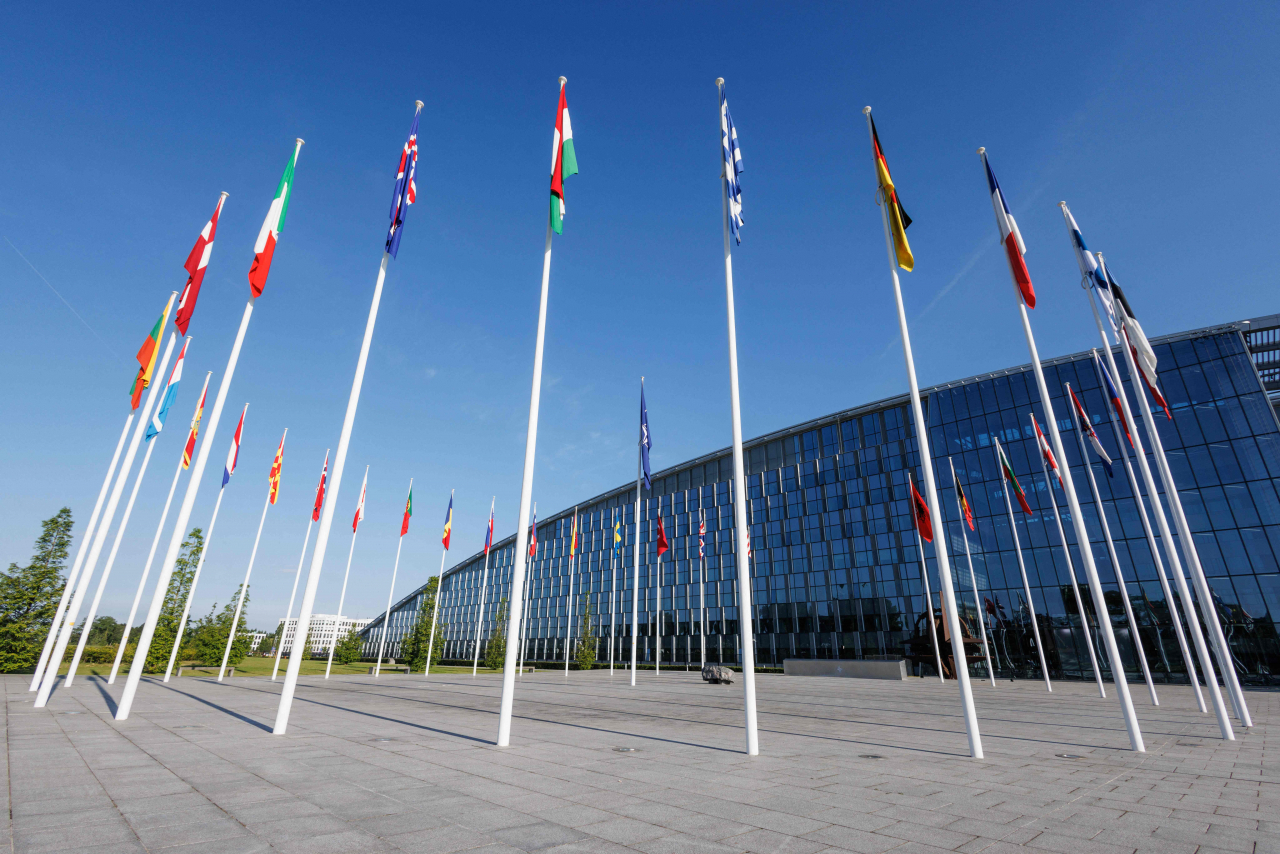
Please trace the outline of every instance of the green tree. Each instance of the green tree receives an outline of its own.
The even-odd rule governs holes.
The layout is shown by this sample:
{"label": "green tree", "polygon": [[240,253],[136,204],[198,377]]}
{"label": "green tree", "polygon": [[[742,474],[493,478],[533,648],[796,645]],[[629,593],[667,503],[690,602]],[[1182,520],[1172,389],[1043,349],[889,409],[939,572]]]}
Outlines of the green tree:
{"label": "green tree", "polygon": [[501,601],[494,631],[487,644],[484,659],[485,666],[492,670],[499,670],[504,667],[506,654],[506,636],[507,600],[505,596]]}
{"label": "green tree", "polygon": [[403,655],[411,670],[427,670],[427,652],[431,652],[432,664],[438,663],[442,653],[443,643],[443,625],[434,627],[436,642],[431,644],[432,626],[432,618],[435,612],[435,604],[438,587],[439,577],[435,576],[429,580],[421,600],[419,614],[411,633],[403,645]]}
{"label": "green tree", "polygon": [[597,639],[594,634],[591,618],[592,612],[591,606],[588,599],[581,621],[578,640],[575,649],[575,659],[580,670],[589,670],[593,668],[596,662],[597,654]]}
{"label": "green tree", "polygon": [[172,574],[150,647],[147,651],[144,670],[149,673],[160,672],[166,669],[182,613],[204,545],[202,529],[192,528],[183,543]]}
{"label": "green tree", "polygon": [[334,662],[341,664],[350,664],[357,661],[362,657],[363,645],[363,638],[352,628],[338,643],[334,651]]}
{"label": "green tree", "polygon": [[70,509],[64,507],[55,516],[42,522],[42,531],[35,544],[35,553],[30,564],[24,568],[12,563],[7,573],[0,573],[0,672],[32,671],[37,663],[42,647],[49,632],[65,583],[62,576],[72,536],[73,521]]}
{"label": "green tree", "polygon": [[[209,614],[199,620],[190,628],[187,646],[191,651],[191,657],[208,666],[217,666],[221,664],[235,609],[235,604],[240,594],[239,585],[231,599],[221,612],[217,612],[217,604],[212,605]],[[251,636],[247,627],[246,616],[250,595],[246,590],[244,605],[228,661],[229,666],[237,666],[249,652]]]}
{"label": "green tree", "polygon": [[108,616],[100,616],[95,619],[88,636],[86,646],[112,646],[118,644],[123,636],[125,626],[112,617]]}

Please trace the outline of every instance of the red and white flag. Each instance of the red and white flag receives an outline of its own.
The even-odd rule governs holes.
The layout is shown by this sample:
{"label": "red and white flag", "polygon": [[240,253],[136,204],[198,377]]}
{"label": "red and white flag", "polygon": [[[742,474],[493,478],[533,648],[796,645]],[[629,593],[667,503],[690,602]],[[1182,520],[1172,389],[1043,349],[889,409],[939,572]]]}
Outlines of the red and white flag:
{"label": "red and white flag", "polygon": [[313,521],[318,521],[324,504],[327,475],[328,461],[328,450],[327,450],[321,477],[317,489],[313,507],[312,518]]}
{"label": "red and white flag", "polygon": [[366,495],[368,467],[367,466],[362,485],[358,505],[354,516],[352,529],[354,534],[356,533],[360,522],[364,520],[365,512],[365,499]]}
{"label": "red and white flag", "polygon": [[181,335],[185,336],[194,311],[214,243],[219,216],[228,193],[223,192],[218,201],[213,214],[202,230],[184,266],[190,276],[182,291],[175,317],[175,323]]}
{"label": "red and white flag", "polygon": [[988,162],[984,149],[979,149],[986,172],[993,205],[1001,239],[1013,277],[1027,308],[1036,308],[1036,296],[1025,261],[1026,247],[1014,218],[1010,211],[997,180]]}
{"label": "red and white flag", "polygon": [[1036,432],[1037,442],[1043,457],[1050,470],[1057,476],[1060,484],[1065,489],[1059,467],[1046,438],[1033,415],[1032,414],[1031,419]]}

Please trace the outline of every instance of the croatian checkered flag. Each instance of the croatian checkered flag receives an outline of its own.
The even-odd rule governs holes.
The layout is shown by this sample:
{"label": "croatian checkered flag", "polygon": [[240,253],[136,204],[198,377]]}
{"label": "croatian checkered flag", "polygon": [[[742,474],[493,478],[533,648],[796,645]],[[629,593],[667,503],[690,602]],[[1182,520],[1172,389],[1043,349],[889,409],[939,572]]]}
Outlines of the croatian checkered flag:
{"label": "croatian checkered flag", "polygon": [[722,135],[723,175],[726,183],[730,228],[737,244],[740,244],[740,229],[743,225],[741,190],[738,177],[743,171],[742,158],[733,121],[729,112],[725,86],[721,82],[720,91],[720,118]]}

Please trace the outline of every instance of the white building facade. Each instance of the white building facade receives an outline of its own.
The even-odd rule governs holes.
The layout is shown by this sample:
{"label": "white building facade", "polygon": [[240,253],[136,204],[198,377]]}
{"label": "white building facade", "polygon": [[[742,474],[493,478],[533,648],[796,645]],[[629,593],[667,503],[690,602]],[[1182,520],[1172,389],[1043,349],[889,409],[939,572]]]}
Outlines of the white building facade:
{"label": "white building facade", "polygon": [[[358,632],[370,623],[372,619],[363,619],[324,614],[312,614],[310,626],[311,648],[309,652],[313,654],[327,653],[330,645],[340,640],[349,632],[353,630]],[[282,640],[282,654],[287,654],[291,652],[297,625],[297,617],[280,621],[285,625]]]}

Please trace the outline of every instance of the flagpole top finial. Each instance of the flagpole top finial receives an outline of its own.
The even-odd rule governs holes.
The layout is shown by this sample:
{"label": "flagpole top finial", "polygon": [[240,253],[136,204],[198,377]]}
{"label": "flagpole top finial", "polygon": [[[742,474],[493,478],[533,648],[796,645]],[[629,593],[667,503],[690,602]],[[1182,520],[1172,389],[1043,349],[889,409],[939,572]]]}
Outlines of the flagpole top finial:
{"label": "flagpole top finial", "polygon": [[980,147],[977,149],[977,153],[981,155],[985,154],[986,149],[984,148],[986,147]]}
{"label": "flagpole top finial", "polygon": [[298,146],[305,144],[305,141],[301,138],[296,138],[296,142]]}
{"label": "flagpole top finial", "polygon": [[559,81],[559,82],[562,87],[567,84],[567,78],[563,76],[558,77]]}
{"label": "flagpole top finial", "polygon": [[1064,199],[1059,202],[1059,206],[1064,209],[1068,206]]}
{"label": "flagpole top finial", "polygon": [[420,111],[424,106],[424,102],[421,100],[415,100],[416,109]]}
{"label": "flagpole top finial", "polygon": [[715,85],[718,87],[722,87],[724,84],[724,78],[718,77],[715,81]]}
{"label": "flagpole top finial", "polygon": [[229,197],[229,192],[225,191],[222,191],[221,194],[222,199]]}
{"label": "flagpole top finial", "polygon": [[862,112],[863,112],[865,116],[870,114],[872,109],[869,105],[864,107]]}

